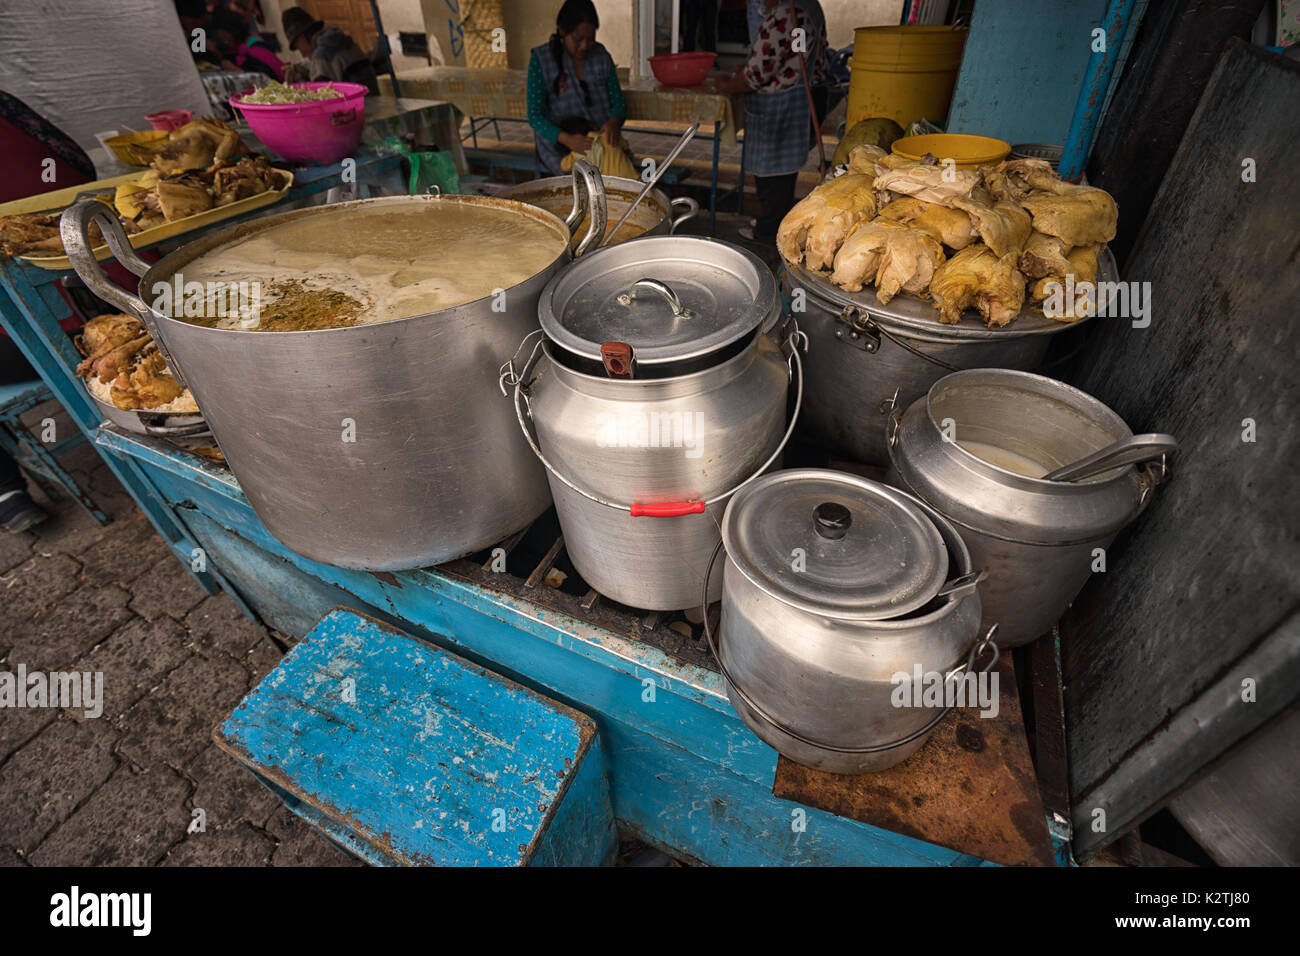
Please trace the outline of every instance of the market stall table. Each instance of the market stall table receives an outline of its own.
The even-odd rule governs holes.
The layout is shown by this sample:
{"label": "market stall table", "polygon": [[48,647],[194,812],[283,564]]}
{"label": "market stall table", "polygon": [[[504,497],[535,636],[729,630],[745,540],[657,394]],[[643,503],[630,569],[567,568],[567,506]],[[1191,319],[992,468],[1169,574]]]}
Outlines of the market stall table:
{"label": "market stall table", "polygon": [[[743,109],[737,108],[739,97],[719,93],[707,87],[665,87],[651,77],[630,81],[625,70],[618,70],[628,109],[628,121],[671,123],[686,125],[695,122],[714,125],[710,191],[710,233],[715,225],[720,146],[736,146],[739,117],[743,117]],[[465,116],[523,121],[527,120],[527,73],[523,70],[501,69],[472,69],[460,67],[436,66],[402,73],[398,77],[402,89],[435,99],[449,101]],[[389,80],[381,77],[381,88]]]}

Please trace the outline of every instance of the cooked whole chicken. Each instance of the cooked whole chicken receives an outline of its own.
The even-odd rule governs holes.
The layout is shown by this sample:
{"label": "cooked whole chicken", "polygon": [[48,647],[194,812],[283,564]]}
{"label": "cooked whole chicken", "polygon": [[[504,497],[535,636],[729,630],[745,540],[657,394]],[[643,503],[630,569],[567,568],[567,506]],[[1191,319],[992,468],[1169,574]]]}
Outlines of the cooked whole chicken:
{"label": "cooked whole chicken", "polygon": [[1061,183],[1061,178],[1045,160],[1027,158],[1005,161],[994,167],[984,167],[982,174],[986,187],[995,199],[1020,202],[1035,190],[1051,192],[1054,184]]}
{"label": "cooked whole chicken", "polygon": [[237,132],[221,124],[206,120],[195,120],[169,132],[169,139],[155,154],[152,165],[163,174],[194,169],[201,169],[211,166],[214,161],[229,159],[239,146],[239,137]]}
{"label": "cooked whole chicken", "polygon": [[980,179],[976,171],[932,165],[921,165],[917,164],[888,170],[876,177],[873,185],[879,199],[882,192],[889,192],[891,200],[900,196],[909,195],[924,201],[945,204],[952,198],[968,198]]}
{"label": "cooked whole chicken", "polygon": [[848,291],[857,292],[868,282],[875,284],[877,298],[886,305],[900,290],[922,295],[929,285],[937,267],[944,261],[942,245],[930,235],[889,220],[877,219],[859,225],[848,237],[836,255],[831,281]]}
{"label": "cooked whole chicken", "polygon": [[[1060,275],[1048,275],[1038,280],[1033,286],[1030,293],[1031,301],[1044,302],[1044,314],[1059,321],[1069,322],[1094,314],[1096,310],[1096,281],[1098,269],[1098,245],[1080,247],[1070,250],[1067,259],[1066,271]],[[1054,303],[1060,307],[1048,308],[1046,303],[1054,294],[1063,298],[1069,291],[1073,292],[1074,301],[1072,305],[1063,301]],[[1059,283],[1061,287],[1059,291],[1052,287],[1054,283]],[[1071,285],[1064,282],[1067,276],[1072,279]]]}
{"label": "cooked whole chicken", "polygon": [[1115,237],[1117,224],[1117,207],[1115,201],[1107,192],[1097,188],[1058,183],[1055,194],[1030,196],[1021,201],[1032,217],[1034,228],[1039,232],[1059,238],[1069,247],[1109,242]]}
{"label": "cooked whole chicken", "polygon": [[878,217],[894,221],[926,234],[952,249],[959,250],[964,248],[978,237],[970,215],[960,209],[954,209],[939,204],[926,202],[910,196],[905,196],[890,203],[879,211]]}
{"label": "cooked whole chicken", "polygon": [[1024,302],[1025,279],[1016,266],[1016,256],[1011,253],[998,258],[986,245],[979,243],[960,251],[938,268],[930,284],[930,293],[944,323],[957,324],[965,308],[976,307],[990,329],[1003,326],[1019,315]]}
{"label": "cooked whole chicken", "polygon": [[778,230],[777,247],[783,257],[796,265],[802,260],[808,269],[824,269],[830,267],[840,246],[853,227],[875,215],[876,207],[870,175],[849,172],[819,186],[797,203],[784,218]]}
{"label": "cooked whole chicken", "polygon": [[1061,239],[1034,230],[1027,241],[1019,262],[1020,271],[1028,278],[1039,278],[1049,276],[1064,276],[1069,267],[1066,257],[1069,248]]}
{"label": "cooked whole chicken", "polygon": [[974,222],[983,242],[999,257],[1013,253],[1018,260],[1032,229],[1030,217],[1021,206],[1013,202],[1000,200],[991,205],[957,197],[949,201],[952,206],[967,213]]}

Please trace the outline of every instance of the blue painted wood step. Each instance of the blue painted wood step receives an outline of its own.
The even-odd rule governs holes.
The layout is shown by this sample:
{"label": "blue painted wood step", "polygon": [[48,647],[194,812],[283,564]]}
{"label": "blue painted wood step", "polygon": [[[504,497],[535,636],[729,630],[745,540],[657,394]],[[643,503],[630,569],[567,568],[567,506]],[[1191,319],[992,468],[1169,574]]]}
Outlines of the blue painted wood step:
{"label": "blue painted wood step", "polygon": [[615,838],[605,765],[593,719],[455,655],[345,608],[327,614],[213,733],[217,743],[275,791],[297,813],[346,848],[376,865],[598,865],[612,860]]}

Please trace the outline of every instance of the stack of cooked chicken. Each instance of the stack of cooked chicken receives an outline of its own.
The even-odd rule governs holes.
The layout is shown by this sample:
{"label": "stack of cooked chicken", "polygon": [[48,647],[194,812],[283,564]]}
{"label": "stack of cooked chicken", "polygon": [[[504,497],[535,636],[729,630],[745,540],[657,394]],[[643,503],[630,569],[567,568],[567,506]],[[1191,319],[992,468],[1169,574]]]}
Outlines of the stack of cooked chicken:
{"label": "stack of cooked chicken", "polygon": [[76,374],[85,380],[88,388],[97,399],[123,409],[162,409],[173,412],[198,411],[192,396],[169,372],[149,333],[138,319],[124,314],[94,316],[83,328],[78,345],[86,357],[77,367]]}
{"label": "stack of cooked chicken", "polygon": [[[111,200],[107,197],[95,197],[112,204],[128,234],[172,222],[273,189],[279,180],[265,156],[247,157],[232,162],[232,157],[241,149],[238,133],[220,123],[199,119],[170,132],[168,139],[157,147],[132,147],[133,156],[152,165],[139,180],[118,185]],[[65,253],[58,227],[62,209],[0,218],[0,253],[16,256],[55,256]],[[92,247],[103,242],[97,224],[92,223],[90,233]]]}
{"label": "stack of cooked chicken", "polygon": [[1077,301],[1045,313],[1067,322],[1087,312],[1090,300],[1085,293],[1096,280],[1098,254],[1116,232],[1117,208],[1112,196],[1100,189],[1067,183],[1044,160],[1012,160],[970,171],[926,161],[917,164],[869,145],[851,151],[848,171],[816,188],[792,208],[780,226],[776,246],[788,262],[828,274],[831,282],[850,293],[872,284],[882,305],[903,291],[931,301],[943,323],[956,324],[965,309],[976,308],[990,329],[1006,325],[1020,314],[1027,300],[1041,302],[1057,292],[1052,286],[1071,275]]}

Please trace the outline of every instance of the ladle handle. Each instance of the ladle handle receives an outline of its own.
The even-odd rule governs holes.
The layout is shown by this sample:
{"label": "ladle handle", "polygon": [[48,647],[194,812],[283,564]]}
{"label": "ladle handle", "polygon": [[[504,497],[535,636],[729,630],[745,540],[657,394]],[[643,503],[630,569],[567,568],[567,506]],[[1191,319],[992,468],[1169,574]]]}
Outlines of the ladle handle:
{"label": "ladle handle", "polygon": [[1070,464],[1054,470],[1044,475],[1044,480],[1057,481],[1078,481],[1124,465],[1140,463],[1174,452],[1177,448],[1177,441],[1172,435],[1159,433],[1147,433],[1120,440]]}

